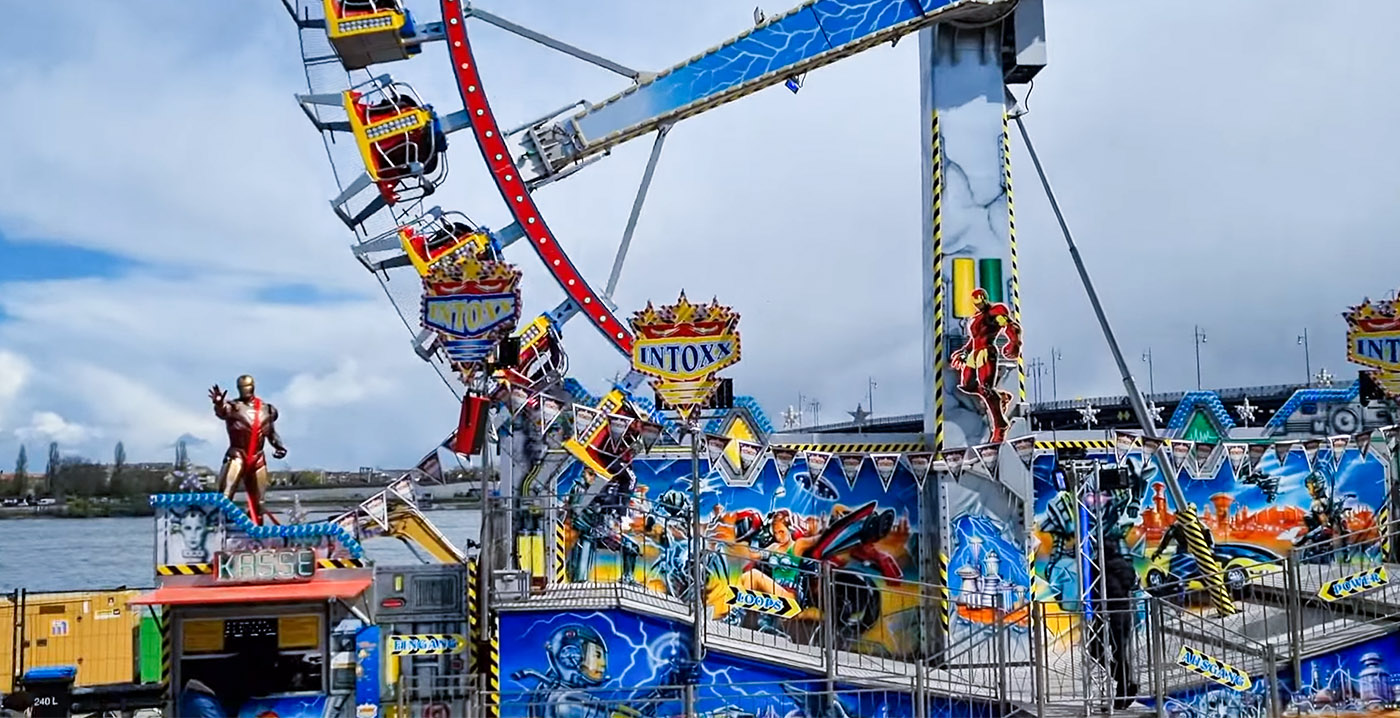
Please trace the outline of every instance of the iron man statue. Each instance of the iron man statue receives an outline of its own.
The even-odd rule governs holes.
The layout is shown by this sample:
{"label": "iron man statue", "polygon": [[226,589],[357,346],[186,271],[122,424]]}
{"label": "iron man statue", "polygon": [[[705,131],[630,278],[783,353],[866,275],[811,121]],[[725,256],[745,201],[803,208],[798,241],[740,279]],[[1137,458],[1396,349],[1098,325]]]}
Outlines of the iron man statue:
{"label": "iron man statue", "polygon": [[237,379],[238,397],[230,402],[226,398],[226,392],[216,384],[209,392],[215,415],[225,422],[229,441],[220,475],[221,492],[229,499],[233,498],[241,481],[247,494],[248,511],[253,523],[261,525],[263,512],[262,497],[268,482],[264,442],[273,445],[273,458],[280,459],[286,456],[287,451],[276,431],[275,425],[278,415],[276,408],[255,395],[253,377],[244,374]]}
{"label": "iron man statue", "polygon": [[[957,389],[981,401],[991,429],[989,442],[1003,442],[1009,423],[1008,415],[1013,399],[1013,395],[997,387],[999,357],[1014,361],[1020,357],[1021,343],[1020,327],[1005,304],[990,302],[985,289],[977,288],[970,293],[976,311],[967,321],[968,338],[964,345],[952,354],[950,366],[961,373]],[[1006,344],[999,349],[996,344],[998,336],[1005,336]]]}

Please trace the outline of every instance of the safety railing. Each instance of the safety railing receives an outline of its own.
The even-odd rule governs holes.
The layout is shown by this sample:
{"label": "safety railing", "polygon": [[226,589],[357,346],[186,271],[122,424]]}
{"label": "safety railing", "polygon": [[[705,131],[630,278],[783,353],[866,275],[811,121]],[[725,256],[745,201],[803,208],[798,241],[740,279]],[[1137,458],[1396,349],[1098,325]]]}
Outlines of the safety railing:
{"label": "safety railing", "polygon": [[881,715],[920,718],[948,715],[988,718],[1010,715],[1003,709],[976,698],[950,698],[916,694],[908,688],[862,687],[820,679],[757,683],[729,681],[725,675],[704,676],[694,685],[661,685],[636,689],[592,686],[586,682],[550,676],[531,690],[482,694],[483,704],[496,703],[501,718],[532,718],[536,716],[559,715],[561,705],[577,711],[571,715],[665,718],[692,716],[711,718],[737,718],[745,716],[858,716]]}
{"label": "safety railing", "polygon": [[1287,654],[1296,686],[1302,683],[1302,659],[1327,647],[1354,643],[1400,629],[1400,582],[1393,576],[1400,568],[1392,559],[1400,534],[1400,521],[1346,532],[1317,531],[1318,538],[1294,549],[1287,557],[1287,571],[1280,577],[1272,577],[1263,588],[1285,604],[1290,623]]}
{"label": "safety railing", "polygon": [[[1284,557],[1252,556],[1221,562],[1222,580],[1235,597],[1236,612],[1222,616],[1210,609],[1203,576],[1195,574],[1144,582],[1144,595],[1116,602],[1098,600],[1090,619],[1077,607],[1038,602],[1006,605],[1007,593],[951,595],[947,588],[887,575],[877,563],[839,566],[798,556],[791,547],[742,543],[707,522],[699,558],[706,596],[703,629],[708,644],[786,657],[796,667],[821,675],[878,678],[882,687],[906,683],[916,695],[960,695],[1030,711],[1075,708],[1112,711],[1125,704],[1183,705],[1229,676],[1250,675],[1250,689],[1231,698],[1244,715],[1273,715],[1278,711],[1276,671],[1293,667],[1295,685],[1304,656],[1400,627],[1400,589],[1389,583],[1386,557],[1400,539],[1400,523],[1328,536],[1327,542],[1305,541]],[[626,600],[685,621],[693,614],[695,566],[690,556],[690,515],[642,498],[603,498],[627,503],[590,515],[567,497],[518,498],[510,522],[539,536],[544,565],[527,601],[557,601],[559,608],[602,607]],[[499,540],[501,550],[518,557],[526,545],[517,538]],[[1326,585],[1337,589],[1337,598],[1319,594]],[[1210,665],[1226,673],[1204,675]]]}
{"label": "safety railing", "polygon": [[486,716],[486,697],[484,687],[488,684],[485,676],[478,674],[461,674],[449,675],[434,674],[430,675],[400,675],[394,687],[393,702],[400,716]]}

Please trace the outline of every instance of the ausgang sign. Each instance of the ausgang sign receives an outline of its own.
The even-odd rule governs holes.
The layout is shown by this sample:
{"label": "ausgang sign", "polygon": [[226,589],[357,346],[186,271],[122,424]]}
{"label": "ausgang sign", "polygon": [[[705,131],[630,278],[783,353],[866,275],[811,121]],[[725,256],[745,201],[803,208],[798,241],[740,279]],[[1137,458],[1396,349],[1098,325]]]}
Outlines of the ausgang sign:
{"label": "ausgang sign", "polygon": [[654,379],[652,384],[662,399],[687,417],[708,400],[717,385],[715,373],[736,363],[740,360],[740,338],[737,329],[738,315],[730,308],[713,301],[707,305],[691,304],[682,291],[676,304],[656,308],[649,302],[646,308],[634,315],[630,323],[637,335],[631,356],[633,369]]}

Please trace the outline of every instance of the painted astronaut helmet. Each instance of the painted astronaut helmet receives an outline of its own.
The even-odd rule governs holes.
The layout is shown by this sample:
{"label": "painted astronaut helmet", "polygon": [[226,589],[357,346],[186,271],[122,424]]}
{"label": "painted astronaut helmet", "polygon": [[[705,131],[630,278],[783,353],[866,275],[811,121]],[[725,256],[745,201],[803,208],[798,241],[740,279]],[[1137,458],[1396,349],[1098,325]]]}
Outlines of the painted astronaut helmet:
{"label": "painted astronaut helmet", "polygon": [[606,678],[608,649],[600,634],[593,628],[579,624],[569,624],[557,629],[550,637],[546,645],[546,654],[551,668],[564,684],[574,686],[590,686],[602,684]]}
{"label": "painted astronaut helmet", "polygon": [[690,514],[691,502],[690,497],[682,491],[672,489],[663,492],[657,501],[658,509],[674,519]]}

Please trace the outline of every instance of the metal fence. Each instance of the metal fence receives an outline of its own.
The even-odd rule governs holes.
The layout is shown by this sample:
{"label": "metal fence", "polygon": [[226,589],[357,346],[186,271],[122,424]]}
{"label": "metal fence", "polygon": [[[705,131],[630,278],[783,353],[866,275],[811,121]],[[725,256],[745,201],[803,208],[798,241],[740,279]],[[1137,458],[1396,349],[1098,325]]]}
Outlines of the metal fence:
{"label": "metal fence", "polygon": [[[1302,659],[1331,647],[1400,629],[1400,587],[1373,578],[1400,537],[1400,522],[1335,536],[1300,547],[1278,561],[1222,565],[1222,578],[1236,598],[1237,612],[1220,616],[1207,606],[1204,576],[1152,582],[1136,598],[1096,602],[1092,618],[1054,603],[1005,604],[1006,594],[951,595],[946,588],[813,561],[788,561],[775,579],[772,552],[721,540],[708,531],[699,557],[708,595],[703,630],[708,641],[742,650],[780,651],[802,669],[830,676],[880,676],[887,684],[905,681],[914,695],[950,694],[975,697],[1012,710],[1113,712],[1134,701],[1164,716],[1240,675],[1251,676],[1248,690],[1238,691],[1230,710],[1251,716],[1276,716],[1289,699],[1277,675],[1291,671],[1295,686]],[[606,570],[588,570],[579,563],[577,509],[563,497],[536,496],[518,500],[511,524],[539,535],[531,594],[518,599],[539,606],[593,608],[626,604],[686,620],[693,614],[693,564],[688,553],[688,515],[678,521],[672,536],[627,521],[651,514],[652,505],[632,505],[604,532],[607,544],[590,547],[610,555]],[[770,611],[744,606],[735,588],[793,601],[795,611]],[[511,557],[528,544],[500,538],[498,557]],[[1371,580],[1374,587],[1341,597],[1325,595],[1328,586],[1354,592]],[[970,613],[981,617],[978,623],[957,622]]]}
{"label": "metal fence", "polygon": [[0,652],[0,693],[13,690],[15,682],[28,670],[36,667],[71,666],[77,670],[76,686],[87,686],[140,683],[158,674],[161,657],[158,635],[153,649],[151,637],[142,634],[160,630],[144,620],[142,611],[128,603],[140,590],[86,591],[32,593],[20,589],[0,597],[0,626],[6,629],[7,648]]}

